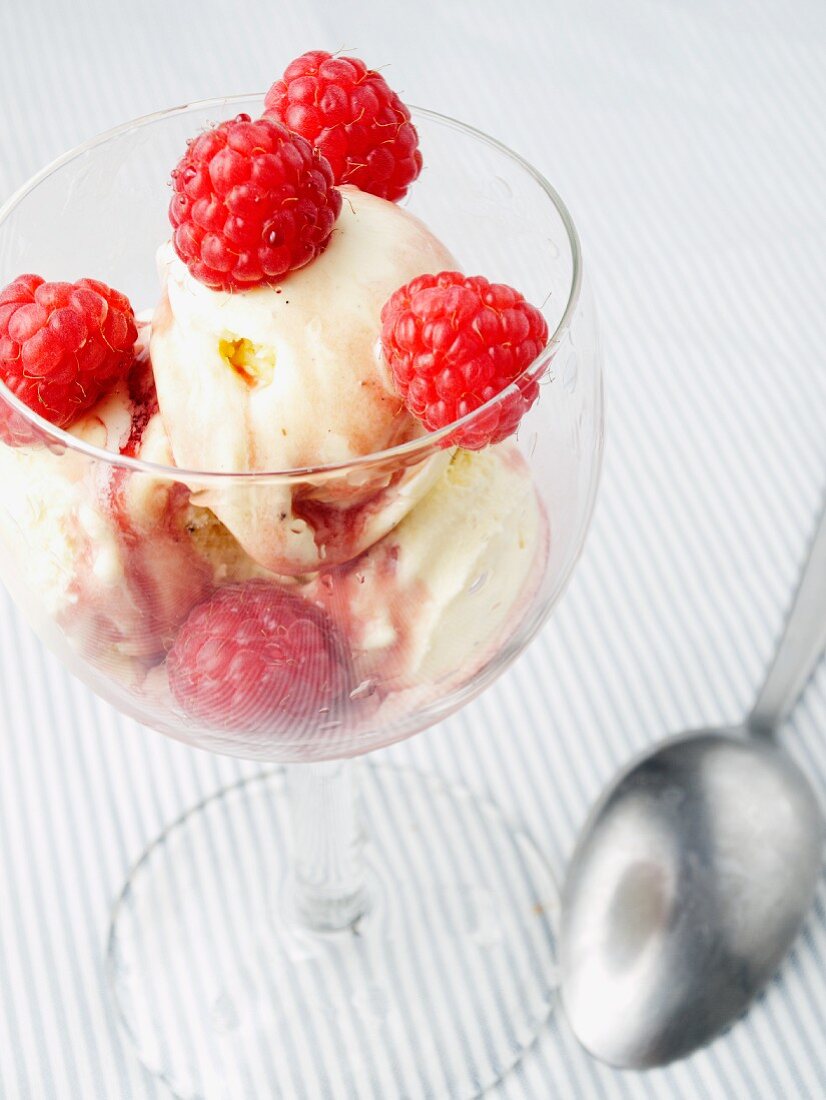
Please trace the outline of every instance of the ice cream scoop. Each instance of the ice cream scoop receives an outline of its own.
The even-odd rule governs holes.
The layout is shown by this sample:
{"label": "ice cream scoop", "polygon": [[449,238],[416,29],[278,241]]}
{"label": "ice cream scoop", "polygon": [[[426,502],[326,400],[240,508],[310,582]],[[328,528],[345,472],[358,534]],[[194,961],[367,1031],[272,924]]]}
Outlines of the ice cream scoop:
{"label": "ice cream scoop", "polygon": [[359,678],[370,681],[380,693],[401,690],[421,684],[437,684],[442,691],[447,682],[470,677],[500,645],[503,633],[518,619],[519,609],[530,598],[548,540],[548,526],[525,462],[514,443],[506,443],[478,452],[458,450],[438,482],[393,531],[350,565],[323,575],[315,582],[312,596],[323,602],[348,635]]}
{"label": "ice cream scoop", "polygon": [[[194,604],[231,573],[245,579],[257,571],[214,515],[191,504],[184,486],[153,472],[136,471],[101,462],[69,448],[60,451],[40,445],[26,447],[0,446],[0,479],[4,487],[0,511],[0,551],[6,549],[28,573],[27,587],[37,592],[41,606],[71,639],[74,647],[101,665],[132,675],[144,663],[160,657]],[[169,443],[154,401],[154,390],[142,340],[131,375],[73,425],[70,434],[92,446],[164,466],[171,462]]]}
{"label": "ice cream scoop", "polygon": [[[346,186],[342,211],[328,248],[310,264],[288,275],[280,284],[231,293],[212,290],[196,281],[168,245],[160,251],[160,268],[165,290],[153,323],[151,351],[160,405],[176,464],[183,469],[229,472],[297,470],[347,462],[415,438],[424,431],[396,394],[380,356],[378,338],[382,306],[395,289],[417,275],[456,266],[449,252],[418,219],[391,203]],[[433,485],[449,460],[449,454],[437,454],[426,463],[400,472],[399,467],[319,479],[310,476],[302,483],[278,481],[246,491],[235,484],[226,493],[212,489],[197,500],[211,508],[257,562],[279,574],[302,574],[352,558],[386,534]]]}

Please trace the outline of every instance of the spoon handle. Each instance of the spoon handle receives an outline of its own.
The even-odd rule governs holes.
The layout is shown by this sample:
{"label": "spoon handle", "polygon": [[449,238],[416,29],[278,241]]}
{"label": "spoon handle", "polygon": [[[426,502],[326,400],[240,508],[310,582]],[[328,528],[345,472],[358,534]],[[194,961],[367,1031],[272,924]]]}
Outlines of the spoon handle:
{"label": "spoon handle", "polygon": [[814,669],[826,644],[826,504],[820,515],[800,581],[786,624],[784,632],[746,726],[755,731],[771,731],[782,722],[791,710],[810,675]]}

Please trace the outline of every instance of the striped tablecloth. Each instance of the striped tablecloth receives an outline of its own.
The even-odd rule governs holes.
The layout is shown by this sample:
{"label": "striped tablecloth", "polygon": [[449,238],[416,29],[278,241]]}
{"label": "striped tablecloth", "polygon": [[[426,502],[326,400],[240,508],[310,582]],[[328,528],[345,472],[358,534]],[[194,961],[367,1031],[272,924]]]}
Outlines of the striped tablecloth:
{"label": "striped tablecloth", "polygon": [[[587,552],[561,609],[538,641],[489,694],[443,726],[383,755],[462,779],[525,822],[560,874],[591,800],[628,755],[670,730],[741,718],[773,649],[826,478],[826,7],[821,0],[479,0],[445,3],[432,18],[423,4],[189,0],[67,4],[55,0],[0,3],[0,191],[7,193],[54,154],[121,120],[185,100],[264,88],[291,56],[311,47],[351,48],[389,71],[408,99],[462,118],[513,144],[549,176],[573,209],[600,304],[607,357],[609,439],[602,492]],[[0,1095],[5,1100],[147,1100],[168,1095],[135,1064],[107,1011],[101,960],[110,902],[144,844],[187,805],[253,768],[185,749],[125,721],[73,681],[40,647],[4,595],[0,622]],[[806,1098],[826,1095],[826,881],[803,938],[764,998],[729,1035],[679,1066],[642,1075],[613,1073],[583,1055],[559,1015],[495,1095],[514,1100],[551,1097]],[[782,736],[826,797],[826,664],[822,665]]]}

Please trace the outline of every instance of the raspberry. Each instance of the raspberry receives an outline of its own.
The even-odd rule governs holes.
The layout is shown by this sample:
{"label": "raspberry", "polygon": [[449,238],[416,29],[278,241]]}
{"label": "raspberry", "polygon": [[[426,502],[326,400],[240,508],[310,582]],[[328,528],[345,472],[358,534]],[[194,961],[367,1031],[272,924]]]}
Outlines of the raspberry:
{"label": "raspberry", "polygon": [[[60,428],[66,428],[104,396],[131,367],[137,334],[132,307],[125,296],[96,280],[82,279],[75,283],[59,282],[47,283],[38,275],[21,275],[0,292],[0,377],[7,387],[30,408]],[[0,439],[11,444],[27,444],[39,438],[35,430],[0,399]]]}
{"label": "raspberry", "polygon": [[397,388],[408,409],[431,431],[443,428],[485,404],[515,381],[517,390],[449,437],[445,444],[475,450],[509,437],[539,395],[536,372],[524,374],[541,352],[548,338],[548,326],[541,312],[510,286],[490,283],[481,276],[466,277],[456,271],[418,277],[395,292],[382,308],[382,349]]}
{"label": "raspberry", "polygon": [[290,733],[309,722],[324,721],[323,711],[334,707],[350,688],[350,672],[344,644],[324,611],[285,589],[261,580],[224,586],[190,613],[169,653],[167,663],[171,689],[180,706],[195,719],[226,732]]}
{"label": "raspberry", "polygon": [[365,191],[392,201],[399,201],[422,170],[422,158],[418,146],[418,134],[410,119],[410,112],[378,72],[371,70],[358,58],[333,57],[325,51],[310,51],[292,62],[266,95],[266,115],[275,118],[310,141],[331,163],[336,184],[350,183]]}
{"label": "raspberry", "polygon": [[309,142],[270,118],[254,121],[242,114],[200,135],[192,142],[172,174],[174,192],[169,209],[175,250],[197,280],[217,290],[241,289],[278,282],[286,274],[307,264],[325,249],[341,207],[341,195],[334,187],[331,165]]}

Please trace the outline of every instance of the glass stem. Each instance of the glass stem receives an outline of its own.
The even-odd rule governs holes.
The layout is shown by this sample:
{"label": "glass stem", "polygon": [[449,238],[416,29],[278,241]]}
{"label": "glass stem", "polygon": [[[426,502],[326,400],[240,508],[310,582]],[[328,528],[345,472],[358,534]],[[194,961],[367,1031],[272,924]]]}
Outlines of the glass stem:
{"label": "glass stem", "polygon": [[353,925],[367,910],[367,897],[365,885],[364,841],[358,805],[356,766],[350,761],[333,761],[322,763],[288,765],[286,769],[294,854],[293,885],[296,916],[304,927],[317,932],[340,931]]}

